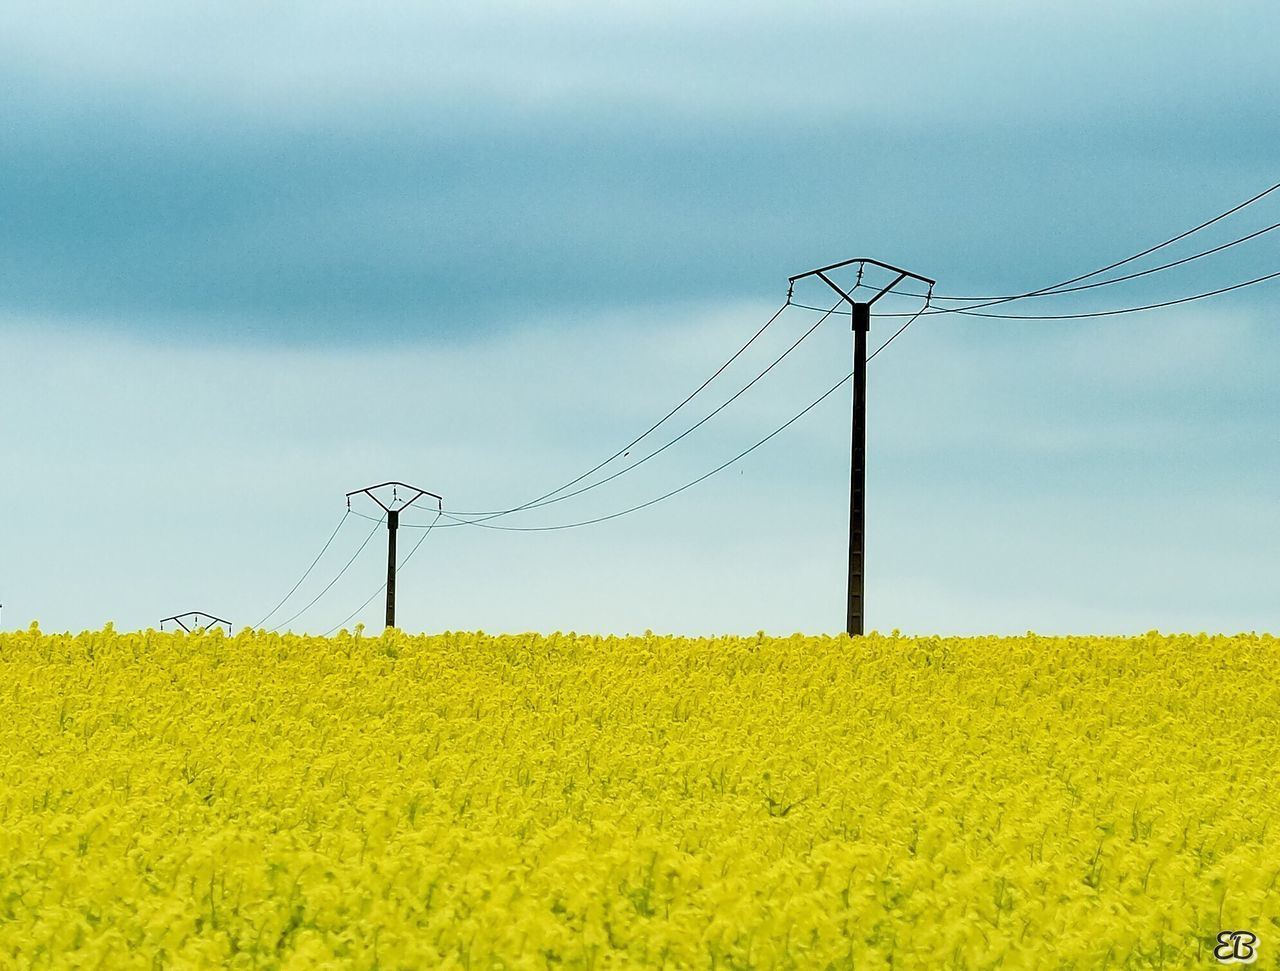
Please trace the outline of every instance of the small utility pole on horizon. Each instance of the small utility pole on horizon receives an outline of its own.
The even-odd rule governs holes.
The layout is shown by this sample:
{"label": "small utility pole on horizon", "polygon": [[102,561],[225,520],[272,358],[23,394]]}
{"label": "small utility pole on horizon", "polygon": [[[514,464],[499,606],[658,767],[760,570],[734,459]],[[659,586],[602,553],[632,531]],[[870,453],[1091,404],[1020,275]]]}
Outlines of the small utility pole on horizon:
{"label": "small utility pole on horizon", "polygon": [[[428,491],[397,481],[389,481],[347,493],[348,509],[353,495],[365,494],[384,510],[387,517],[388,539],[388,548],[385,626],[390,628],[395,626],[396,569],[396,543],[399,520],[399,513],[424,495],[437,498],[438,507],[442,512],[442,497]],[[392,487],[393,496],[391,506],[386,505],[372,490]],[[415,493],[412,498],[400,504],[398,497],[398,488],[404,488]]]}
{"label": "small utility pole on horizon", "polygon": [[[860,258],[848,260],[809,271],[789,278],[789,284],[811,276],[817,276],[849,304],[854,338],[854,353],[851,470],[846,630],[851,637],[864,634],[865,616],[864,591],[865,523],[866,381],[867,344],[871,315],[871,306],[905,279],[910,278],[932,287],[935,281],[873,259]],[[896,278],[867,301],[858,301],[828,277],[827,272],[853,265],[873,265],[897,274]]]}
{"label": "small utility pole on horizon", "polygon": [[[233,633],[231,623],[206,612],[198,611],[190,611],[183,613],[161,619],[159,623],[162,631],[166,622],[174,622],[185,632],[190,633],[192,629],[207,628],[217,624],[225,625],[228,635]],[[206,618],[207,623],[200,623],[200,617]],[[191,626],[186,622],[190,621]]]}

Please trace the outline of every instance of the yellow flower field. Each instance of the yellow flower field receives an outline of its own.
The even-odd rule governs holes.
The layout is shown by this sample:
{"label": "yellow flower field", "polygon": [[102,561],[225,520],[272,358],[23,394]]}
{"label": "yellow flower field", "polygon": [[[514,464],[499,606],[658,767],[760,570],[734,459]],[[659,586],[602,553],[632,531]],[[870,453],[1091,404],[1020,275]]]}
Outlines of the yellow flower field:
{"label": "yellow flower field", "polygon": [[1280,643],[1274,636],[915,639],[892,636],[693,639],[461,634],[309,637],[253,633],[119,633],[110,629],[74,635],[0,633],[0,968],[160,968],[1172,968],[1213,966],[1218,931],[1247,930],[1257,935],[1257,967],[1276,967],[1280,946],[1280,796]]}

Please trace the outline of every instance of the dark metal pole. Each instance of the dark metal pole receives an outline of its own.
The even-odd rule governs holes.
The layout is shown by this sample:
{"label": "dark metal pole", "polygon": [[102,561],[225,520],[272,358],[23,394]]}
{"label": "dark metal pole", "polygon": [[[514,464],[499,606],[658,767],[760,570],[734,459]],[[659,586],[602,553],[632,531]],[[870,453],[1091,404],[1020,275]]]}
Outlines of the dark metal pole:
{"label": "dark metal pole", "polygon": [[[852,329],[854,333],[854,367],[853,380],[850,507],[846,631],[851,636],[862,636],[865,625],[864,580],[865,550],[864,538],[865,516],[866,396],[867,345],[872,305],[909,277],[929,286],[929,300],[936,281],[892,265],[868,258],[855,258],[812,270],[790,277],[788,282],[793,286],[799,280],[816,276],[850,304]],[[861,265],[873,265],[897,274],[896,278],[868,300],[859,302],[851,296],[862,284]],[[860,264],[858,279],[851,291],[847,291],[829,277],[826,272],[854,264]]]}
{"label": "dark metal pole", "polygon": [[[346,494],[349,510],[352,495],[364,494],[375,503],[386,513],[388,533],[388,559],[386,588],[386,627],[395,627],[396,568],[397,566],[396,545],[400,511],[411,507],[421,496],[430,496],[437,499],[439,512],[443,514],[443,497],[411,485],[397,481],[387,481],[363,489],[355,490]],[[411,491],[415,494],[398,508],[392,508],[378,496],[376,490],[388,487],[392,487],[392,505],[399,503],[398,489],[403,488]]]}
{"label": "dark metal pole", "polygon": [[386,627],[390,628],[395,626],[396,568],[396,544],[399,515],[400,510],[389,510],[388,515],[388,558],[386,592]]}
{"label": "dark metal pole", "polygon": [[846,630],[851,637],[864,634],[865,478],[866,434],[866,381],[867,343],[870,324],[870,304],[855,302],[852,306],[851,314],[854,337],[854,354],[853,399],[849,540],[848,597]]}

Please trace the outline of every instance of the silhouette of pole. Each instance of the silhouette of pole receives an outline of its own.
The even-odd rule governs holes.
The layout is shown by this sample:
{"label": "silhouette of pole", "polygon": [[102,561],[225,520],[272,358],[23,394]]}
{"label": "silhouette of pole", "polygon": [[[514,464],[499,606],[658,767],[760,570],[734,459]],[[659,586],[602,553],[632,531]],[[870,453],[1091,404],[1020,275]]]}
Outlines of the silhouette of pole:
{"label": "silhouette of pole", "polygon": [[866,373],[867,341],[870,324],[870,305],[866,303],[853,303],[851,309],[852,326],[854,335],[854,364],[849,526],[850,534],[848,568],[846,630],[851,636],[864,634],[865,479],[866,453]]}
{"label": "silhouette of pole", "polygon": [[[905,279],[910,278],[931,286],[936,282],[906,270],[870,259],[858,258],[815,269],[789,278],[790,283],[812,276],[817,276],[841,297],[850,307],[852,332],[854,336],[850,484],[849,545],[847,581],[846,630],[850,636],[862,636],[865,626],[865,481],[866,459],[866,379],[867,347],[872,305]],[[826,274],[832,271],[858,263],[860,269],[870,264],[897,274],[895,279],[867,301],[857,301]]]}
{"label": "silhouette of pole", "polygon": [[[388,629],[395,626],[396,588],[396,563],[397,535],[400,512],[407,508],[423,496],[429,496],[437,499],[438,506],[442,511],[442,498],[434,493],[397,481],[389,481],[347,493],[348,509],[352,496],[363,494],[367,496],[383,509],[387,516],[388,542],[385,625]],[[390,505],[385,504],[373,490],[392,488],[392,500]],[[405,502],[398,499],[398,491],[402,488],[415,494]]]}
{"label": "silhouette of pole", "polygon": [[395,627],[396,583],[396,558],[397,536],[399,521],[399,510],[391,510],[388,514],[388,550],[386,594],[385,627]]}

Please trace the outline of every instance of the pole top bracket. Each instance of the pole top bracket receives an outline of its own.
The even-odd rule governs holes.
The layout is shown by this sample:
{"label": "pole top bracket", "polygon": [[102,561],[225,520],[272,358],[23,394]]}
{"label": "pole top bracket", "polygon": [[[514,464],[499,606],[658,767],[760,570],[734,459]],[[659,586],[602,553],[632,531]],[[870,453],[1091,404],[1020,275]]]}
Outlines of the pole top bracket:
{"label": "pole top bracket", "polygon": [[[788,278],[789,284],[793,286],[795,282],[816,275],[851,306],[860,303],[870,306],[893,289],[903,280],[908,278],[916,280],[931,287],[935,285],[936,281],[910,271],[870,258],[854,258],[814,269]],[[897,274],[895,279],[867,301],[858,301],[848,292],[837,284],[828,276],[828,272],[855,264],[861,266],[872,265]]]}
{"label": "pole top bracket", "polygon": [[[387,513],[398,512],[410,506],[423,496],[429,496],[437,499],[438,508],[442,510],[442,497],[430,491],[396,480],[390,480],[346,493],[348,501],[354,496],[361,494],[366,495]],[[374,491],[391,487],[395,496],[392,501],[392,505],[388,506]],[[415,493],[410,499],[400,504],[398,498],[398,489],[404,489]]]}

